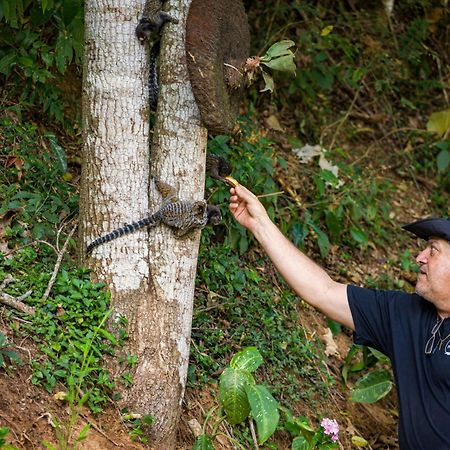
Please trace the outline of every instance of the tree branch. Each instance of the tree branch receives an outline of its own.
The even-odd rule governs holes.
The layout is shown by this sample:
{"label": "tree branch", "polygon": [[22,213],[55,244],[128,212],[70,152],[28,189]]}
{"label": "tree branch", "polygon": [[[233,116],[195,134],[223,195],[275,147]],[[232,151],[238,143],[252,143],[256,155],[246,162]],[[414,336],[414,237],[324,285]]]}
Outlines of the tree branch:
{"label": "tree branch", "polygon": [[42,298],[44,302],[48,297],[55,281],[58,272],[64,255],[67,249],[68,244],[75,231],[76,227],[77,226],[74,226],[67,237],[67,238],[60,252],[58,252],[58,256],[52,275],[46,290]]}

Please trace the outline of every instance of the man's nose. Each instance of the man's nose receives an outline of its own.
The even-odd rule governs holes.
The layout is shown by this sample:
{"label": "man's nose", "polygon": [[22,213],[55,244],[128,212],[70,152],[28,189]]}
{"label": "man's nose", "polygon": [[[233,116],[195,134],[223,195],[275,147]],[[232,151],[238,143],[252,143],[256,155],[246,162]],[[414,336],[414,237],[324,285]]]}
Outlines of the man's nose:
{"label": "man's nose", "polygon": [[420,264],[424,264],[427,262],[428,256],[428,251],[429,250],[425,249],[423,251],[418,254],[416,258],[416,262]]}

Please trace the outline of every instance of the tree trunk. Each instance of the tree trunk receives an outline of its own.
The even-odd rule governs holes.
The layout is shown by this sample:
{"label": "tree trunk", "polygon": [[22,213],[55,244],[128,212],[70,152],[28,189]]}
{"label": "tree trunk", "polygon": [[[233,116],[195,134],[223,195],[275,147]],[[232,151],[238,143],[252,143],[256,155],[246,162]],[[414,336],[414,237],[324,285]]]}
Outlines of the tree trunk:
{"label": "tree trunk", "polygon": [[[178,25],[166,24],[161,48],[160,67],[160,89],[157,118],[151,154],[149,159],[149,128],[147,83],[148,71],[148,49],[138,43],[134,31],[145,2],[86,0],[85,25],[86,41],[83,86],[84,147],[80,205],[80,241],[83,247],[96,237],[157,210],[162,200],[150,178],[150,173],[177,188],[180,198],[203,199],[205,153],[207,133],[202,126],[188,78],[185,60],[185,21],[190,0],[169,3],[168,9],[179,21]],[[83,263],[93,269],[94,277],[108,284],[112,296],[113,320],[125,315],[128,321],[129,339],[125,351],[139,356],[132,387],[122,391],[122,400],[131,412],[154,415],[155,421],[150,434],[153,448],[167,450],[175,447],[175,437],[187,375],[195,277],[200,233],[196,232],[182,239],[175,238],[172,231],[161,225],[149,230],[141,230],[99,246],[88,260],[82,255]]]}

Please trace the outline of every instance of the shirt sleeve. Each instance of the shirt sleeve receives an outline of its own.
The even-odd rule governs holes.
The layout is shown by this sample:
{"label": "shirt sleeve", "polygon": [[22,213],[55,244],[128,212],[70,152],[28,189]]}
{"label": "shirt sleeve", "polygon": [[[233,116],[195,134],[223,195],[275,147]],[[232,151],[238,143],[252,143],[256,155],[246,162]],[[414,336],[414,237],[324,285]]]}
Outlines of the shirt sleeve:
{"label": "shirt sleeve", "polygon": [[394,301],[389,294],[389,291],[380,291],[349,285],[347,288],[347,294],[350,308],[355,327],[354,340],[355,343],[372,347],[391,357],[393,348],[392,337],[392,309]]}

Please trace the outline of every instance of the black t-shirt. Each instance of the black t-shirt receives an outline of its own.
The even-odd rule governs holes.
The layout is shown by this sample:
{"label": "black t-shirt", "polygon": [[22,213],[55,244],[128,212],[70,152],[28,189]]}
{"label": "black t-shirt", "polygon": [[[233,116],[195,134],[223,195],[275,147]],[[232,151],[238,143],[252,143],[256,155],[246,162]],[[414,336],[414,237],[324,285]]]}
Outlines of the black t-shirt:
{"label": "black t-shirt", "polygon": [[[355,326],[354,343],[370,346],[383,352],[391,359],[399,400],[399,442],[401,450],[450,450],[450,317],[444,320],[436,336],[433,354],[425,355],[425,347],[438,318],[436,307],[416,294],[408,294],[403,292],[370,290],[349,285],[347,291],[350,308]],[[438,346],[442,338],[444,342]]]}

